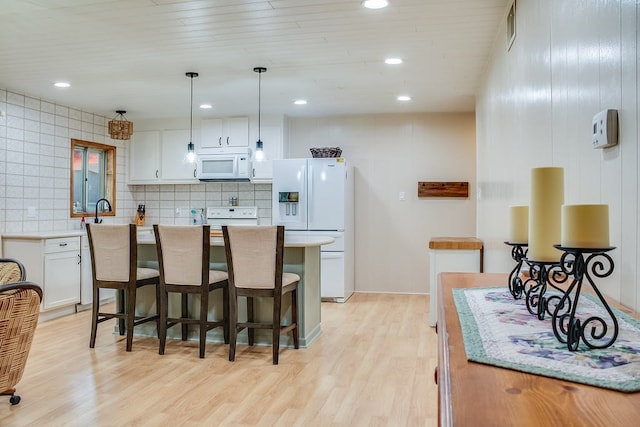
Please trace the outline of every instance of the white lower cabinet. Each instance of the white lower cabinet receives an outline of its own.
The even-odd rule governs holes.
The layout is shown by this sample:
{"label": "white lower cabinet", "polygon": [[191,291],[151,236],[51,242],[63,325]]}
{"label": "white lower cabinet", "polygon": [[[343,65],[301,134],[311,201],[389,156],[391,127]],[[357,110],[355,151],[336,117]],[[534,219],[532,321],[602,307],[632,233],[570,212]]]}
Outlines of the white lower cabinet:
{"label": "white lower cabinet", "polygon": [[43,307],[45,310],[59,307],[67,305],[72,305],[80,302],[80,259],[78,251],[64,251],[60,252],[49,253],[44,256],[44,270],[45,274],[43,280],[45,289],[43,303]]}
{"label": "white lower cabinet", "polygon": [[81,277],[80,300],[80,304],[83,305],[92,304],[93,290],[92,268],[91,261],[91,256],[88,237],[86,235],[81,237]]}
{"label": "white lower cabinet", "polygon": [[75,312],[75,304],[80,302],[81,267],[80,244],[80,236],[47,238],[9,237],[3,236],[3,256],[17,259],[25,266],[27,280],[35,283],[41,286],[43,290],[43,299],[41,307],[42,312],[70,306]]}
{"label": "white lower cabinet", "polygon": [[430,278],[429,276],[430,290],[429,321],[430,326],[435,327],[437,319],[437,288],[438,275],[443,272],[462,272],[477,273],[482,272],[483,254],[483,243],[478,239],[470,237],[464,237],[460,238],[456,237],[451,238],[447,237],[437,237],[430,240],[429,245],[429,250]]}

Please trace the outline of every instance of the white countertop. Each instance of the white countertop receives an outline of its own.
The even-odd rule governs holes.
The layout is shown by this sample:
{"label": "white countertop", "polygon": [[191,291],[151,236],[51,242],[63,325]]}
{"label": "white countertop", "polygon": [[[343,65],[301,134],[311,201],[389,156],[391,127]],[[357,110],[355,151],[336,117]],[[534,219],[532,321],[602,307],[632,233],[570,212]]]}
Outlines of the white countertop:
{"label": "white countertop", "polygon": [[[59,238],[81,236],[86,234],[86,230],[71,230],[67,231],[32,232],[16,233],[11,233],[3,234],[2,237],[6,239],[13,239],[36,240],[54,238]],[[301,235],[293,235],[285,234],[285,247],[309,247],[326,245],[334,242],[334,238],[329,236],[313,235],[309,236]],[[138,227],[138,244],[155,244],[155,240],[152,227]],[[224,242],[222,237],[211,237],[211,246],[224,246]]]}
{"label": "white countertop", "polygon": [[79,230],[57,231],[36,231],[32,232],[12,233],[6,233],[2,235],[2,238],[10,239],[41,240],[39,239],[58,238],[70,237],[83,236],[87,234],[85,230],[77,229]]}
{"label": "white countertop", "polygon": [[[334,242],[334,238],[327,236],[285,236],[285,247],[310,247],[326,245]],[[155,239],[153,234],[147,235],[142,235],[138,234],[138,244],[155,244]],[[211,236],[210,246],[224,246],[224,241],[222,237],[215,237]]]}

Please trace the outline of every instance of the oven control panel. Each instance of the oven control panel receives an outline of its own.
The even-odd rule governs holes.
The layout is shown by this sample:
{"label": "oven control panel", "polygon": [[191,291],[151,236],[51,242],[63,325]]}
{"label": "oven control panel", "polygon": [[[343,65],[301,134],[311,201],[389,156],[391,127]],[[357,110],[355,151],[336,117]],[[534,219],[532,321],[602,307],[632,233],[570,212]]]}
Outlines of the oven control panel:
{"label": "oven control panel", "polygon": [[254,207],[229,206],[231,207],[207,207],[207,219],[257,219],[257,207],[253,206]]}

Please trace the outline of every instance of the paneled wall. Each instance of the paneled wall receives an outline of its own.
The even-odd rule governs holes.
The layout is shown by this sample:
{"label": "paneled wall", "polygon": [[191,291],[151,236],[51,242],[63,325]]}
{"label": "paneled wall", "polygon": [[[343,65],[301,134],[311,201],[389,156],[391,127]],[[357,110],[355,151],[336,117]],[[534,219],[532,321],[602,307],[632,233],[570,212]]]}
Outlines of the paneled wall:
{"label": "paneled wall", "polygon": [[[504,20],[498,33],[489,67],[476,102],[478,203],[477,228],[479,237],[485,242],[485,271],[508,271],[513,265],[508,248],[503,244],[508,234],[508,205],[529,204],[530,171],[533,167],[556,166],[565,168],[565,203],[607,203],[610,210],[610,233],[615,269],[611,277],[600,281],[603,291],[610,296],[635,309],[640,308],[638,277],[639,230],[638,139],[638,6],[635,0],[587,2],[582,1],[517,0],[516,39],[510,50],[506,48]],[[591,147],[591,124],[593,115],[602,109],[618,109],[620,119],[620,145],[614,148],[596,150]]]}
{"label": "paneled wall", "polygon": [[[474,114],[426,114],[347,116],[289,120],[289,151],[285,154],[289,157],[310,157],[309,147],[340,146],[346,159],[355,167],[355,230],[356,258],[355,263],[356,291],[367,292],[428,293],[429,285],[428,241],[433,237],[450,236],[456,237],[475,236],[475,197],[461,199],[417,198],[418,181],[469,181],[470,194],[475,194],[475,128]],[[405,201],[400,200],[400,192],[405,193]]]}

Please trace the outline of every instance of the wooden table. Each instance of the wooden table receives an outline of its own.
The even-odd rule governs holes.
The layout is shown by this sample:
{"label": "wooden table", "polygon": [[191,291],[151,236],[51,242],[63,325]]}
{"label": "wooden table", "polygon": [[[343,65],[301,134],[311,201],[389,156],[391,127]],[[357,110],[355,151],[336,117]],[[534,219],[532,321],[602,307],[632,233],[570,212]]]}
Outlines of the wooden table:
{"label": "wooden table", "polygon": [[[640,393],[625,393],[481,364],[467,361],[460,324],[452,293],[452,288],[465,288],[499,286],[507,287],[508,274],[451,273],[443,273],[439,276],[438,331],[438,357],[437,380],[439,388],[438,406],[439,422],[441,426],[563,426],[640,426]],[[611,304],[627,313],[635,315],[617,304]]]}

